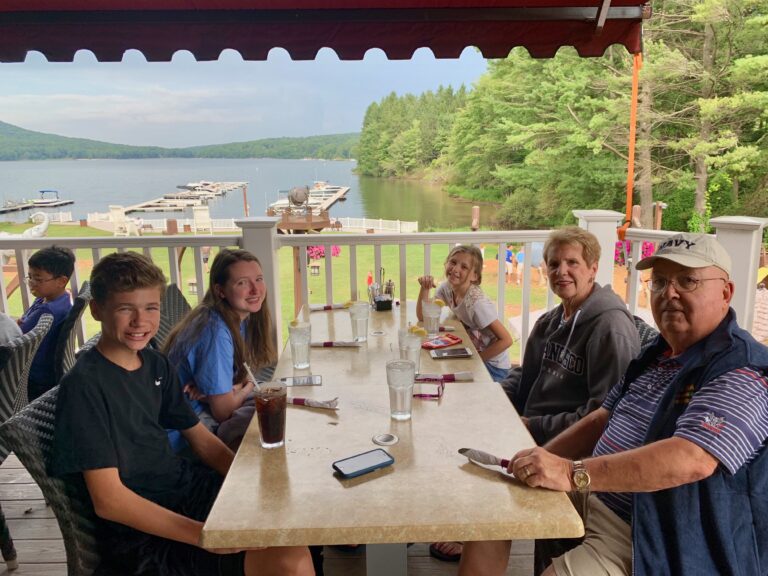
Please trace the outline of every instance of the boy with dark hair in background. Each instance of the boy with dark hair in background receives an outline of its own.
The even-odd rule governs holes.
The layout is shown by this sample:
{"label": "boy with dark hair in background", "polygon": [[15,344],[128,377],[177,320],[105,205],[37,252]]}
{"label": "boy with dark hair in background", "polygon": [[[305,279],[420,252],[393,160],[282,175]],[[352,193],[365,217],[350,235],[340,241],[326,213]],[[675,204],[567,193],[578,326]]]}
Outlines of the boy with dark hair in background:
{"label": "boy with dark hair in background", "polygon": [[[307,547],[279,547],[245,551],[204,550],[200,546],[201,529],[233,459],[233,453],[202,425],[184,398],[175,372],[163,355],[146,347],[159,326],[160,300],[166,283],[162,271],[143,255],[133,252],[106,255],[94,268],[91,277],[92,300],[90,306],[94,318],[101,322],[101,338],[95,347],[85,352],[61,382],[56,411],[52,472],[59,476],[82,474],[97,515],[102,521],[99,539],[105,563],[125,575],[182,576],[226,575],[230,576],[313,575],[312,562]],[[178,429],[202,462],[194,463],[173,453],[165,429]]]}
{"label": "boy with dark hair in background", "polygon": [[24,334],[36,327],[41,315],[47,313],[53,315],[54,321],[49,331],[41,343],[30,368],[28,382],[28,397],[30,402],[58,384],[55,380],[54,352],[62,324],[72,306],[71,297],[65,288],[74,270],[75,256],[70,248],[55,246],[39,250],[31,256],[28,262],[29,271],[26,280],[32,293],[37,298],[17,322]]}

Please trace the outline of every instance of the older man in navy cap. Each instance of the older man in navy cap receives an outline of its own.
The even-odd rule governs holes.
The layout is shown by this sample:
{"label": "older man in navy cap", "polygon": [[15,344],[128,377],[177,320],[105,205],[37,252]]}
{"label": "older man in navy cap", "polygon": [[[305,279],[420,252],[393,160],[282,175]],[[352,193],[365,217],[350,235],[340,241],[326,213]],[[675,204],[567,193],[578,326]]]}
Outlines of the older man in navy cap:
{"label": "older man in navy cap", "polygon": [[[570,492],[585,521],[585,536],[581,544],[555,559],[543,574],[550,576],[609,574],[697,576],[705,574],[768,575],[768,453],[765,448],[768,431],[768,349],[739,327],[730,304],[734,288],[729,276],[732,259],[711,235],[677,234],[664,241],[654,255],[639,262],[636,269],[653,269],[649,282],[653,315],[661,333],[655,344],[630,364],[624,377],[609,393],[601,407],[543,446],[516,453],[508,469],[529,486]],[[509,542],[466,543],[459,574],[469,575],[504,574],[509,552]]]}

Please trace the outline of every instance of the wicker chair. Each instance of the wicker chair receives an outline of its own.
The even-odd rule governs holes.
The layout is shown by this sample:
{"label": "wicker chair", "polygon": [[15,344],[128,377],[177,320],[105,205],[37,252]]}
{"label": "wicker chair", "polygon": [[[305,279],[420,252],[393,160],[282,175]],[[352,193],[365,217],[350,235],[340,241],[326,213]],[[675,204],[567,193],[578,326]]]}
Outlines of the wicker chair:
{"label": "wicker chair", "polygon": [[83,344],[77,351],[75,354],[76,358],[78,358],[84,353],[94,347],[98,342],[101,336],[101,332],[97,332],[85,342]]}
{"label": "wicker chair", "polygon": [[72,307],[62,323],[56,344],[54,355],[55,374],[56,384],[74,366],[76,359],[75,349],[77,333],[77,329],[80,325],[82,316],[91,298],[90,285],[88,282],[84,282],[79,293],[75,299]]}
{"label": "wicker chair", "polygon": [[170,284],[166,289],[161,304],[161,314],[159,326],[157,333],[154,338],[154,346],[159,349],[162,347],[174,326],[192,309],[190,305],[176,284]]}
{"label": "wicker chair", "polygon": [[81,476],[77,482],[49,476],[46,467],[52,455],[55,411],[59,387],[57,386],[34,401],[0,427],[0,441],[13,451],[41,489],[45,498],[55,513],[65,544],[69,576],[90,576],[100,572],[98,568],[100,561],[96,538],[96,517],[84,482]]}
{"label": "wicker chair", "polygon": [[637,316],[634,316],[634,322],[639,334],[641,347],[641,353],[656,340],[656,339],[660,331],[646,323],[643,319]]}
{"label": "wicker chair", "polygon": [[[53,316],[49,314],[43,314],[38,321],[37,325],[31,331],[0,346],[0,422],[4,422],[12,416],[17,406],[18,396],[23,384],[25,392],[30,365],[43,339],[50,329],[53,322]],[[13,569],[17,566],[16,552],[2,509],[0,507],[0,550],[9,570]],[[0,464],[4,461],[11,449],[0,441]]]}

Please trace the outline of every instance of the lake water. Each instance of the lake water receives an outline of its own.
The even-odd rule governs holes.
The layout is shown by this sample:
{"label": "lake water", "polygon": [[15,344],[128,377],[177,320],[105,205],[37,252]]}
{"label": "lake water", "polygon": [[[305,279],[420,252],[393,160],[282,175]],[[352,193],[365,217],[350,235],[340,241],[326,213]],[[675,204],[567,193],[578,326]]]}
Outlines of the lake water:
{"label": "lake water", "polygon": [[[199,181],[248,181],[247,197],[251,216],[263,215],[267,205],[278,198],[278,191],[322,180],[351,188],[346,201],[337,203],[331,210],[331,217],[363,217],[395,220],[418,221],[420,228],[469,226],[471,222],[471,204],[450,199],[439,187],[420,181],[404,181],[360,177],[354,173],[355,161],[253,159],[145,159],[141,160],[64,160],[0,162],[0,205],[10,200],[32,199],[38,197],[38,189],[58,189],[61,198],[76,201],[73,205],[62,207],[61,211],[71,211],[74,219],[84,218],[90,212],[107,212],[110,204],[131,205],[177,191],[176,186]],[[236,190],[210,203],[211,216],[221,218],[243,216],[243,199],[240,191]],[[32,211],[0,214],[0,220],[20,222],[27,220]],[[143,218],[178,217],[192,217],[189,211],[185,213],[143,213]],[[493,208],[485,207],[480,209],[484,224],[488,224]]]}

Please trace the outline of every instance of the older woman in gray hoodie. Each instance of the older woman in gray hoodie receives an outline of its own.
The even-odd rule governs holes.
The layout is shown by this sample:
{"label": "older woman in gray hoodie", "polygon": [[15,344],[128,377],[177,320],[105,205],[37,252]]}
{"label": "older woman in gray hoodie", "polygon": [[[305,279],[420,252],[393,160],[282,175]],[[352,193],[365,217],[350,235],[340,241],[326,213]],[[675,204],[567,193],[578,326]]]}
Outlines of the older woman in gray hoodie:
{"label": "older woman in gray hoodie", "polygon": [[538,444],[544,443],[599,406],[610,388],[620,380],[629,362],[641,351],[637,328],[623,301],[607,286],[601,287],[595,281],[600,253],[600,243],[592,233],[577,227],[567,227],[552,231],[543,249],[550,287],[561,300],[561,304],[538,319],[527,342],[522,366],[511,369],[502,385]]}

